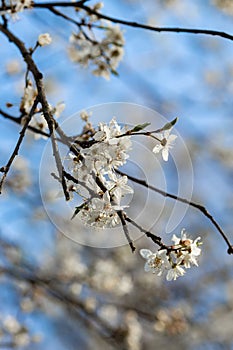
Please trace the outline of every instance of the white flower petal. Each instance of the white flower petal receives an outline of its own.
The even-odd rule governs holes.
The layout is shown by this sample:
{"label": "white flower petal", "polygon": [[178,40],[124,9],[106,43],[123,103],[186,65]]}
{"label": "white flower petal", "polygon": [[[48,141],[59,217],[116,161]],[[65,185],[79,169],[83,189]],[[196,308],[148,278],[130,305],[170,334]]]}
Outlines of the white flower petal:
{"label": "white flower petal", "polygon": [[152,152],[156,154],[160,152],[163,148],[164,147],[160,144],[156,145],[155,146],[152,151]]}
{"label": "white flower petal", "polygon": [[152,270],[151,266],[149,265],[148,261],[147,261],[144,266],[145,273],[146,272],[148,272]]}
{"label": "white flower petal", "polygon": [[140,251],[140,255],[145,259],[147,259],[152,255],[154,254],[148,249],[141,249]]}
{"label": "white flower petal", "polygon": [[169,143],[173,143],[177,137],[177,135],[170,135],[168,141],[169,139]]}
{"label": "white flower petal", "polygon": [[162,152],[162,156],[164,161],[168,161],[169,151],[168,153],[168,148],[166,147],[164,148],[163,148]]}

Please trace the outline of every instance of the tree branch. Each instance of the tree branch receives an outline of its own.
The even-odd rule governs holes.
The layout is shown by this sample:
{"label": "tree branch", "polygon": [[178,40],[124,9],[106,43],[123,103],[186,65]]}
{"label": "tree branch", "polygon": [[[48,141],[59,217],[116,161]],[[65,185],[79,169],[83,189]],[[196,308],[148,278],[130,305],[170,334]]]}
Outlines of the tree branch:
{"label": "tree branch", "polygon": [[149,231],[144,229],[143,227],[139,225],[133,220],[127,216],[125,216],[125,221],[128,221],[130,223],[140,231],[146,235],[149,238],[162,249],[170,250],[170,248],[161,242],[161,237],[157,236]]}
{"label": "tree branch", "polygon": [[228,254],[233,254],[233,246],[228,239],[226,235],[220,226],[214,218],[204,206],[181,197],[169,193],[149,184],[144,180],[140,179],[137,178],[127,174],[119,170],[116,170],[117,173],[123,176],[127,176],[129,180],[130,180],[151,190],[165,197],[167,197],[189,205],[199,210],[203,215],[207,217],[216,228],[217,230],[225,241],[228,247],[228,251],[227,249]]}
{"label": "tree branch", "polygon": [[[21,125],[22,117],[26,116],[25,115],[19,116],[21,117],[16,117],[9,114],[1,109],[0,110],[0,115],[1,115],[6,119],[8,119],[14,122],[19,125]],[[50,136],[50,134],[43,131],[32,126],[28,125],[27,129],[30,130],[35,133],[40,135],[45,136],[49,138]],[[59,141],[61,141],[60,139]]]}
{"label": "tree branch", "polygon": [[[47,9],[51,11],[52,7],[60,7],[67,8],[71,7],[78,8],[82,9],[91,14],[95,15],[99,18],[111,21],[112,23],[116,23],[135,28],[139,28],[147,30],[162,33],[160,32],[180,33],[195,34],[199,34],[211,36],[217,36],[228,40],[233,41],[233,35],[223,31],[213,30],[209,29],[195,28],[169,27],[156,27],[136,22],[127,20],[125,20],[110,16],[100,13],[85,5],[88,0],[82,0],[84,1],[70,2],[62,2],[40,3],[34,3],[32,7],[35,8]],[[0,6],[0,11],[10,10],[13,7],[9,6]],[[70,19],[74,23],[76,22]],[[24,9],[29,9],[28,7]],[[57,15],[61,15],[57,13]],[[65,18],[65,14],[63,17]]]}
{"label": "tree branch", "polygon": [[0,171],[3,172],[3,175],[0,182],[0,195],[2,192],[2,187],[5,179],[16,156],[17,156],[21,145],[25,135],[27,129],[33,115],[35,111],[39,101],[39,97],[37,96],[34,102],[29,114],[25,117],[25,120],[24,125],[21,131],[20,130],[20,135],[12,154],[7,163],[4,167],[0,168]]}
{"label": "tree branch", "polygon": [[11,43],[12,41],[19,50],[27,65],[27,69],[31,72],[34,78],[37,87],[38,95],[38,99],[42,106],[43,114],[47,122],[51,138],[52,147],[57,169],[61,180],[63,190],[66,200],[70,200],[70,195],[67,187],[65,178],[63,172],[64,171],[59,152],[55,135],[55,129],[56,123],[51,113],[48,102],[46,98],[45,93],[43,82],[43,76],[37,67],[30,53],[26,48],[23,42],[10,31],[2,25],[0,25],[0,31],[8,38]]}
{"label": "tree branch", "polygon": [[57,301],[68,309],[76,318],[81,319],[88,329],[92,328],[95,332],[101,336],[106,342],[116,346],[120,344],[123,346],[125,340],[122,333],[120,329],[116,328],[106,321],[101,318],[96,311],[92,311],[86,306],[84,301],[71,295],[65,291],[66,289],[59,285],[61,281],[59,279],[59,284],[55,282],[58,282],[51,276],[47,277],[39,276],[34,269],[28,270],[30,266],[27,266],[27,270],[23,268],[10,267],[0,266],[0,274],[4,274],[16,280],[23,281],[29,284],[32,288],[36,286],[42,289],[53,301]]}
{"label": "tree branch", "polygon": [[117,212],[118,215],[121,221],[121,222],[125,236],[131,249],[132,253],[136,250],[136,248],[133,243],[132,239],[130,237],[129,231],[127,226],[126,219],[126,218],[122,210],[121,210]]}
{"label": "tree branch", "polygon": [[132,21],[120,19],[100,13],[83,4],[79,6],[81,8],[88,12],[88,13],[96,15],[98,18],[108,20],[112,22],[112,23],[116,23],[136,28],[139,28],[151,31],[158,32],[166,32],[196,34],[201,34],[205,35],[216,36],[233,41],[233,35],[227,33],[222,31],[205,29],[191,28],[169,27],[155,27],[148,25],[143,24]]}

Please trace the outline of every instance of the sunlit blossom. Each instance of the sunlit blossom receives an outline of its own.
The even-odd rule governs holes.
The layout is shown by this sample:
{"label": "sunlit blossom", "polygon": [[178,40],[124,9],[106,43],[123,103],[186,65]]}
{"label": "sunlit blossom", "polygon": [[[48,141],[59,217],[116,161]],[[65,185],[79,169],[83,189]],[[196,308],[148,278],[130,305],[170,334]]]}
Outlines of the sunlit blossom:
{"label": "sunlit blossom", "polygon": [[159,251],[154,253],[148,249],[141,249],[140,252],[141,255],[146,261],[144,269],[147,272],[151,271],[159,276],[165,273],[167,281],[175,280],[179,277],[184,275],[186,271],[185,269],[189,268],[192,266],[198,266],[197,257],[201,254],[201,250],[199,246],[202,242],[199,242],[201,238],[199,237],[194,240],[187,238],[187,235],[184,229],[181,232],[181,237],[177,237],[176,235],[173,235],[172,240],[174,244],[166,249],[159,250]]}
{"label": "sunlit blossom", "polygon": [[160,152],[161,150],[163,160],[166,161],[168,161],[169,153],[170,149],[172,149],[174,144],[174,142],[177,137],[176,135],[170,135],[171,129],[167,130],[165,130],[164,133],[159,136],[161,140],[160,143],[155,146],[152,151],[156,154]]}

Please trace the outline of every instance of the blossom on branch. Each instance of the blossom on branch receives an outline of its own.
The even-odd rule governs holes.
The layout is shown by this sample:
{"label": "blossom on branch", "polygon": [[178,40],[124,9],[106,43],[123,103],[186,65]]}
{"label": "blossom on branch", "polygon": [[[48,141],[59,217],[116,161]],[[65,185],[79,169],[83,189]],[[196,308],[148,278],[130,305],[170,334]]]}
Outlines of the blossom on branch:
{"label": "blossom on branch", "polygon": [[37,91],[35,87],[33,86],[33,82],[30,80],[28,80],[25,88],[24,89],[24,94],[21,101],[20,107],[20,111],[27,114],[29,113],[32,107],[34,102],[37,95]]}
{"label": "blossom on branch", "polygon": [[[38,131],[47,132],[48,130],[48,126],[46,121],[42,113],[38,114],[38,113],[32,117],[30,124],[30,126],[35,127]],[[34,138],[35,140],[39,140],[40,138],[47,139],[47,136],[45,136],[39,133],[34,133]]]}
{"label": "blossom on branch", "polygon": [[40,34],[38,38],[38,43],[41,47],[42,46],[50,45],[52,41],[52,39],[49,33],[43,33],[45,34]]}
{"label": "blossom on branch", "polygon": [[169,268],[170,266],[168,259],[167,252],[166,250],[161,250],[156,253],[152,253],[149,249],[141,249],[140,252],[141,256],[145,259],[147,260],[144,267],[145,271],[147,272],[151,271],[159,276],[161,276],[164,271],[165,270]]}
{"label": "blossom on branch", "polygon": [[146,272],[151,271],[159,276],[166,272],[166,278],[168,281],[175,280],[179,277],[185,275],[185,269],[189,268],[194,265],[198,266],[197,258],[201,253],[200,245],[203,243],[199,242],[201,238],[199,237],[194,240],[187,238],[187,235],[184,229],[181,232],[181,238],[180,238],[173,234],[172,240],[175,244],[170,247],[164,248],[153,254],[149,249],[141,249],[140,253],[143,258],[146,259],[145,268],[144,268]]}
{"label": "blossom on branch", "polygon": [[176,135],[170,135],[171,129],[167,130],[166,130],[161,134],[160,139],[161,139],[159,144],[154,147],[152,151],[156,154],[160,152],[161,150],[162,154],[162,157],[164,161],[168,161],[169,151],[173,146],[174,142],[177,137]]}
{"label": "blossom on branch", "polygon": [[[125,43],[124,37],[119,25],[113,25],[106,21],[100,21],[96,15],[89,15],[88,29],[84,30],[83,28],[84,24],[88,21],[88,16],[87,14],[82,19],[83,26],[80,24],[80,29],[77,33],[73,33],[70,37],[70,46],[68,50],[70,58],[73,62],[77,63],[86,68],[90,66],[94,67],[92,73],[96,76],[101,76],[108,80],[110,79],[110,73],[117,75],[117,71],[116,70],[123,56],[124,52],[123,47]],[[94,22],[99,22],[99,26],[95,23],[95,28],[98,28],[104,32],[101,38],[97,37],[94,32],[92,27]]]}
{"label": "blossom on branch", "polygon": [[0,16],[9,14],[14,19],[18,19],[17,15],[15,15],[19,12],[22,12],[25,8],[29,8],[32,7],[33,1],[31,0],[10,0],[10,9],[0,11]]}
{"label": "blossom on branch", "polygon": [[131,148],[131,143],[130,136],[120,137],[118,136],[125,134],[125,128],[121,128],[114,118],[108,124],[104,123],[99,123],[98,128],[95,132],[90,142],[90,146],[83,148],[81,147],[78,154],[70,152],[68,156],[69,161],[68,166],[69,170],[77,183],[79,183],[77,194],[82,197],[83,202],[80,206],[76,207],[75,213],[73,217],[77,215],[88,224],[92,226],[101,228],[112,227],[120,223],[118,212],[123,210],[126,206],[122,205],[122,198],[129,193],[133,193],[133,189],[127,185],[128,178],[125,176],[116,175],[115,171],[119,166],[123,165],[128,157],[128,152]]}

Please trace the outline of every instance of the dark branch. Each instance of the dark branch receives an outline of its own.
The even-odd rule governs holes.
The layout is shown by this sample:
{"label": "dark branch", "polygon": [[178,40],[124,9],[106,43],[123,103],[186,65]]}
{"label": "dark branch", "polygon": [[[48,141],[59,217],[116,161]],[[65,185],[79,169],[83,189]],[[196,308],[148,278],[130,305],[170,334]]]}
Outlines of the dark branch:
{"label": "dark branch", "polygon": [[0,25],[0,31],[8,38],[11,43],[12,41],[19,50],[27,65],[27,69],[31,72],[34,78],[37,87],[38,95],[38,99],[42,106],[43,114],[47,122],[51,138],[53,153],[58,171],[59,175],[61,179],[63,190],[66,200],[70,200],[70,195],[66,184],[66,180],[64,176],[63,171],[64,171],[59,152],[55,135],[55,129],[57,124],[54,119],[50,110],[48,102],[46,98],[45,93],[43,81],[43,76],[37,67],[31,55],[30,51],[27,50],[23,42],[10,31],[2,25]]}
{"label": "dark branch", "polygon": [[156,32],[166,32],[196,34],[200,34],[213,36],[217,36],[233,41],[233,35],[227,33],[222,31],[213,30],[205,29],[191,28],[169,27],[155,27],[148,25],[143,24],[132,21],[125,20],[102,14],[96,11],[85,5],[81,5],[80,7],[89,13],[97,16],[101,19],[105,19],[111,21],[112,23],[116,23],[136,28],[139,28]]}
{"label": "dark branch", "polygon": [[221,235],[225,241],[228,247],[228,254],[233,254],[233,246],[228,239],[226,235],[220,226],[214,218],[204,206],[186,199],[164,191],[156,187],[149,184],[144,180],[136,178],[123,172],[119,170],[116,170],[117,173],[123,176],[127,176],[129,180],[130,180],[151,190],[165,197],[167,197],[189,205],[199,210],[205,216],[209,219]]}
{"label": "dark branch", "polygon": [[6,177],[15,158],[18,154],[19,150],[25,135],[27,129],[33,115],[35,111],[38,104],[39,100],[38,96],[37,96],[30,111],[30,112],[25,118],[24,124],[22,130],[20,131],[20,135],[12,154],[7,163],[4,167],[0,168],[0,171],[4,173],[0,182],[0,195],[1,193],[3,184]]}
{"label": "dark branch", "polygon": [[161,238],[162,237],[157,236],[149,231],[145,229],[141,226],[138,224],[133,220],[127,216],[125,216],[125,221],[128,221],[130,223],[140,231],[146,235],[149,238],[162,249],[171,250],[170,247],[169,247],[162,243]]}
{"label": "dark branch", "polygon": [[[228,40],[233,41],[233,35],[223,31],[213,30],[209,29],[195,28],[169,27],[154,27],[149,25],[143,24],[137,22],[126,20],[121,19],[103,14],[100,13],[85,5],[87,0],[72,2],[62,2],[40,3],[34,3],[33,8],[47,9],[54,12],[53,7],[71,7],[78,8],[82,9],[91,14],[95,15],[99,18],[111,21],[112,23],[116,23],[135,28],[139,28],[147,30],[162,33],[160,32],[180,33],[195,34],[199,34],[211,36],[217,36]],[[5,7],[0,7],[0,11],[9,10],[13,7],[7,6],[3,6]],[[77,25],[76,21],[70,18],[69,20]],[[58,17],[62,15],[57,13]],[[65,15],[62,17],[65,18]]]}
{"label": "dark branch", "polygon": [[[22,118],[26,116],[24,115],[19,117],[15,117],[11,115],[0,109],[0,115],[4,116],[3,117],[12,121],[19,125],[21,125]],[[50,134],[43,131],[32,126],[28,125],[27,129],[32,131],[33,132],[37,134],[39,134],[43,136],[50,137]]]}
{"label": "dark branch", "polygon": [[130,237],[130,236],[127,225],[125,216],[122,210],[121,210],[117,212],[118,215],[121,221],[121,222],[125,236],[131,249],[132,253],[136,250],[136,248],[133,243],[131,238]]}

